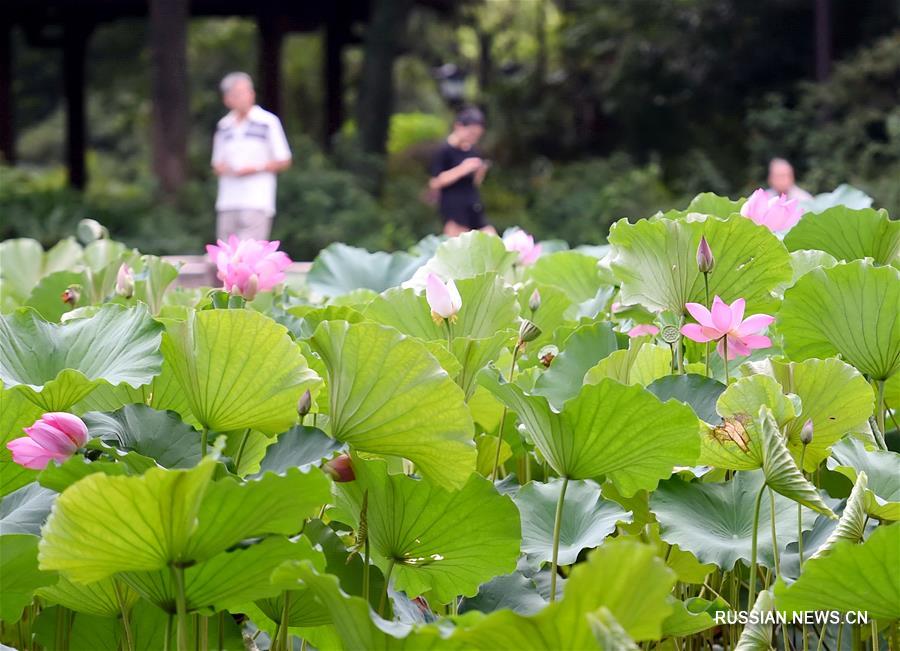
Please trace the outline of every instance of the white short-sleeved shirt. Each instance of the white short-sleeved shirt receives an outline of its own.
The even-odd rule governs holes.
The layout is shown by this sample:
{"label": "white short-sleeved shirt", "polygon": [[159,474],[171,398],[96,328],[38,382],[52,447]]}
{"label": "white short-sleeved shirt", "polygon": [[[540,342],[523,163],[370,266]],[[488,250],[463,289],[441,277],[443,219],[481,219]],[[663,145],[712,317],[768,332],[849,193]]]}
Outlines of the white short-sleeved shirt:
{"label": "white short-sleeved shirt", "polygon": [[[233,111],[219,121],[213,142],[212,165],[223,163],[234,169],[250,166],[262,166],[270,162],[291,159],[291,152],[282,126],[278,117],[256,105],[250,110],[245,118],[239,121]],[[276,177],[274,173],[265,171],[239,177],[229,175],[219,176],[216,211],[237,210],[262,210],[268,215],[275,215]]]}

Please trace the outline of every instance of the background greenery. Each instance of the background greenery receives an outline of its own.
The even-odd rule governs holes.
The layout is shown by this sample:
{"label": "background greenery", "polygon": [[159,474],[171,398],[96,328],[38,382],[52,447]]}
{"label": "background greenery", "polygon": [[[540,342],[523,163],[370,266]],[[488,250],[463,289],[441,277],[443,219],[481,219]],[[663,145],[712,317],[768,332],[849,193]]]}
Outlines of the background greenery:
{"label": "background greenery", "polygon": [[[572,243],[604,241],[610,223],[621,217],[644,217],[705,190],[737,197],[764,183],[766,161],[777,154],[795,161],[801,185],[813,192],[827,191],[846,181],[862,189],[896,216],[900,209],[900,5],[875,1],[832,2],[834,72],[826,81],[813,81],[813,2],[805,0],[634,2],[571,0],[465,2],[452,17],[418,7],[411,18],[407,48],[397,62],[397,90],[383,185],[376,189],[363,174],[349,121],[326,155],[323,145],[321,34],[290,35],[284,46],[283,118],[295,155],[295,166],[280,177],[276,234],[295,258],[310,259],[335,239],[375,249],[403,248],[440,227],[434,208],[422,201],[430,152],[446,131],[452,112],[440,95],[431,70],[449,61],[467,70],[466,97],[486,108],[490,123],[484,149],[495,164],[483,189],[489,217],[500,229],[516,223],[544,238],[563,238]],[[28,235],[49,244],[72,232],[76,220],[89,216],[106,224],[116,238],[154,253],[199,252],[213,231],[215,182],[208,170],[211,132],[223,111],[215,88],[222,75],[234,69],[256,70],[256,28],[252,21],[234,19],[194,20],[189,37],[191,100],[191,180],[175,203],[160,202],[149,169],[149,81],[145,22],[132,19],[102,25],[92,36],[88,58],[89,188],[82,194],[67,189],[61,164],[64,109],[60,94],[61,66],[55,52],[30,47],[20,33],[14,32],[17,168],[0,167],[0,239]],[[362,57],[357,47],[346,52],[346,103],[352,107]]]}

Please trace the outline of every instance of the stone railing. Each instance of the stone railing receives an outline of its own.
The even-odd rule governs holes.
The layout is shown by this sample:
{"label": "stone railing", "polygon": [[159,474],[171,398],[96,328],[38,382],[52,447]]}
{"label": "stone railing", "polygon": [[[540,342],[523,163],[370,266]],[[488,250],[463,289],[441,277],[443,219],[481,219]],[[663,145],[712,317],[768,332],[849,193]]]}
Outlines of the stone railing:
{"label": "stone railing", "polygon": [[[217,278],[215,266],[206,256],[194,255],[179,255],[177,256],[164,256],[165,260],[179,268],[179,276],[175,284],[184,287],[214,287],[221,284]],[[311,266],[311,262],[293,262],[286,273],[291,276],[306,276]]]}

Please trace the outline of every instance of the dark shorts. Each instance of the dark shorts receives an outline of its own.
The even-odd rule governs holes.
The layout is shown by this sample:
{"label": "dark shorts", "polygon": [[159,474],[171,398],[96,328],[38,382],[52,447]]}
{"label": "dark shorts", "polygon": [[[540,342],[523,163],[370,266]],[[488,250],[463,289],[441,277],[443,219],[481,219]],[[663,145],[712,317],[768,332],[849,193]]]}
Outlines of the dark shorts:
{"label": "dark shorts", "polygon": [[442,210],[442,216],[444,223],[452,221],[462,226],[475,230],[488,226],[482,203],[476,203],[453,210]]}

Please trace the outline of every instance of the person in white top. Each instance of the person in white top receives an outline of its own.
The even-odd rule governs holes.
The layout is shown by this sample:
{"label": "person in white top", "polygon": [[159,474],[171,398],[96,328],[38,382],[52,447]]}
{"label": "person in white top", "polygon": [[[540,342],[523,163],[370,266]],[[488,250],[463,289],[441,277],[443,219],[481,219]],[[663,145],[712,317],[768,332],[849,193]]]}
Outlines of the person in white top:
{"label": "person in white top", "polygon": [[773,158],[769,164],[768,174],[769,194],[775,196],[785,195],[790,199],[795,199],[799,202],[809,201],[813,198],[808,192],[796,185],[794,169],[790,162],[783,158]]}
{"label": "person in white top", "polygon": [[242,239],[268,240],[275,214],[276,174],[290,167],[292,156],[281,122],[277,116],[256,105],[252,78],[245,73],[237,72],[225,76],[220,85],[224,104],[231,111],[219,121],[213,141],[212,166],[218,178],[218,193],[216,202],[218,239],[226,239],[233,234]]}

